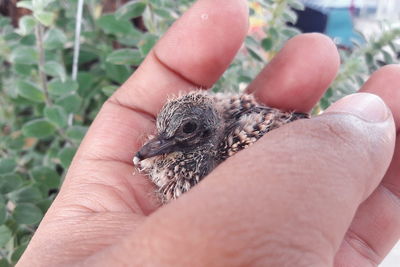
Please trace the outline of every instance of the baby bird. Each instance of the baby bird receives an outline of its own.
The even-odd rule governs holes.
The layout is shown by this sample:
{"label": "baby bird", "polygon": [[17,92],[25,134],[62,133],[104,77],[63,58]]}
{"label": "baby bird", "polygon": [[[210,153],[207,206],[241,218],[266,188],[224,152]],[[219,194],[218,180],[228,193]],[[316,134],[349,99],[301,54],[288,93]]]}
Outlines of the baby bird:
{"label": "baby bird", "polygon": [[251,145],[268,132],[285,124],[298,119],[310,117],[306,113],[286,112],[258,104],[253,95],[245,94],[233,94],[219,93],[215,94],[207,91],[195,91],[168,101],[158,115],[156,120],[157,132],[156,136],[149,139],[135,156],[133,162],[141,172],[145,172],[157,187],[158,194],[162,202],[166,203],[187,191],[199,182],[219,164],[239,151]]}

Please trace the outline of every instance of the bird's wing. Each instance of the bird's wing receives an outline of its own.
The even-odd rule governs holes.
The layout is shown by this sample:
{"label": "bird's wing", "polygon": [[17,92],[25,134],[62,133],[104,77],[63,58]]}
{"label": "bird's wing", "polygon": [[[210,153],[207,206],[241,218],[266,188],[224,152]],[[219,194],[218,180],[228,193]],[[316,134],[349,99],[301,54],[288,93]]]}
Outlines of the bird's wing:
{"label": "bird's wing", "polygon": [[239,151],[251,145],[268,132],[285,124],[298,119],[305,118],[309,118],[308,114],[289,112],[284,112],[273,108],[262,106],[254,106],[252,107],[239,109],[232,113],[232,117],[227,123],[225,130],[224,139],[220,146],[221,162]]}

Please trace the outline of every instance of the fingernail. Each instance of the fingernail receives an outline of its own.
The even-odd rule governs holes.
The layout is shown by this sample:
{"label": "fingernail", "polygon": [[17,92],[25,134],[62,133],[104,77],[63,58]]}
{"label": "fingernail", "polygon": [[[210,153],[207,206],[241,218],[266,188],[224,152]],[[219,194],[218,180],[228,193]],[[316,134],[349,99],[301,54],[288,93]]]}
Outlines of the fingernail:
{"label": "fingernail", "polygon": [[332,104],[324,113],[348,113],[359,117],[367,121],[372,122],[381,122],[387,120],[390,115],[390,111],[382,99],[376,95],[368,93],[356,93],[345,97]]}

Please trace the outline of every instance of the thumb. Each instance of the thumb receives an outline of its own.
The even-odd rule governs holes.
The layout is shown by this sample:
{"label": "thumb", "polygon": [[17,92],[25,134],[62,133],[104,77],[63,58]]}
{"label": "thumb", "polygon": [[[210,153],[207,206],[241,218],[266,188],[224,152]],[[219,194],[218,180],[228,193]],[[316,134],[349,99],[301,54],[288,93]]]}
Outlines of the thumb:
{"label": "thumb", "polygon": [[388,108],[380,98],[371,94],[361,93],[346,97],[334,104],[323,115],[307,120],[296,121],[269,133],[252,146],[224,162],[198,185],[179,199],[155,212],[135,233],[96,257],[107,259],[112,255],[129,255],[133,253],[138,264],[173,266],[245,266],[249,265],[272,266],[331,266],[336,252],[358,206],[375,188],[383,176],[389,164],[394,150],[395,130],[393,119]]}

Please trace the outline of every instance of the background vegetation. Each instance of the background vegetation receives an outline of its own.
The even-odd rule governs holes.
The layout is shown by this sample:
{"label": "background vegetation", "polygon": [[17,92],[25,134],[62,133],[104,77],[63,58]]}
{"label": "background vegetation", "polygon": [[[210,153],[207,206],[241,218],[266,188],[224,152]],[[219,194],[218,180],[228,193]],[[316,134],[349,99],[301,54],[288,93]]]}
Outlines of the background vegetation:
{"label": "background vegetation", "polygon": [[[41,219],[54,198],[80,141],[104,101],[135,70],[158,39],[179,16],[186,10],[193,0],[157,0],[115,1],[86,0],[83,7],[82,28],[80,36],[80,53],[77,73],[73,73],[74,42],[78,0],[30,0],[17,2],[17,6],[9,7],[7,15],[0,16],[0,212],[0,266],[14,265],[24,250]],[[222,78],[217,83],[214,90],[242,90],[257,73],[277,52],[285,41],[300,32],[286,25],[296,21],[297,16],[293,9],[302,9],[303,5],[296,0],[251,0],[250,10],[252,27],[241,51]],[[398,61],[396,56],[399,50],[396,42],[400,35],[400,29],[385,28],[380,35],[351,51],[342,51],[343,62],[337,79],[314,111],[319,112],[336,99],[355,90],[377,66]]]}

